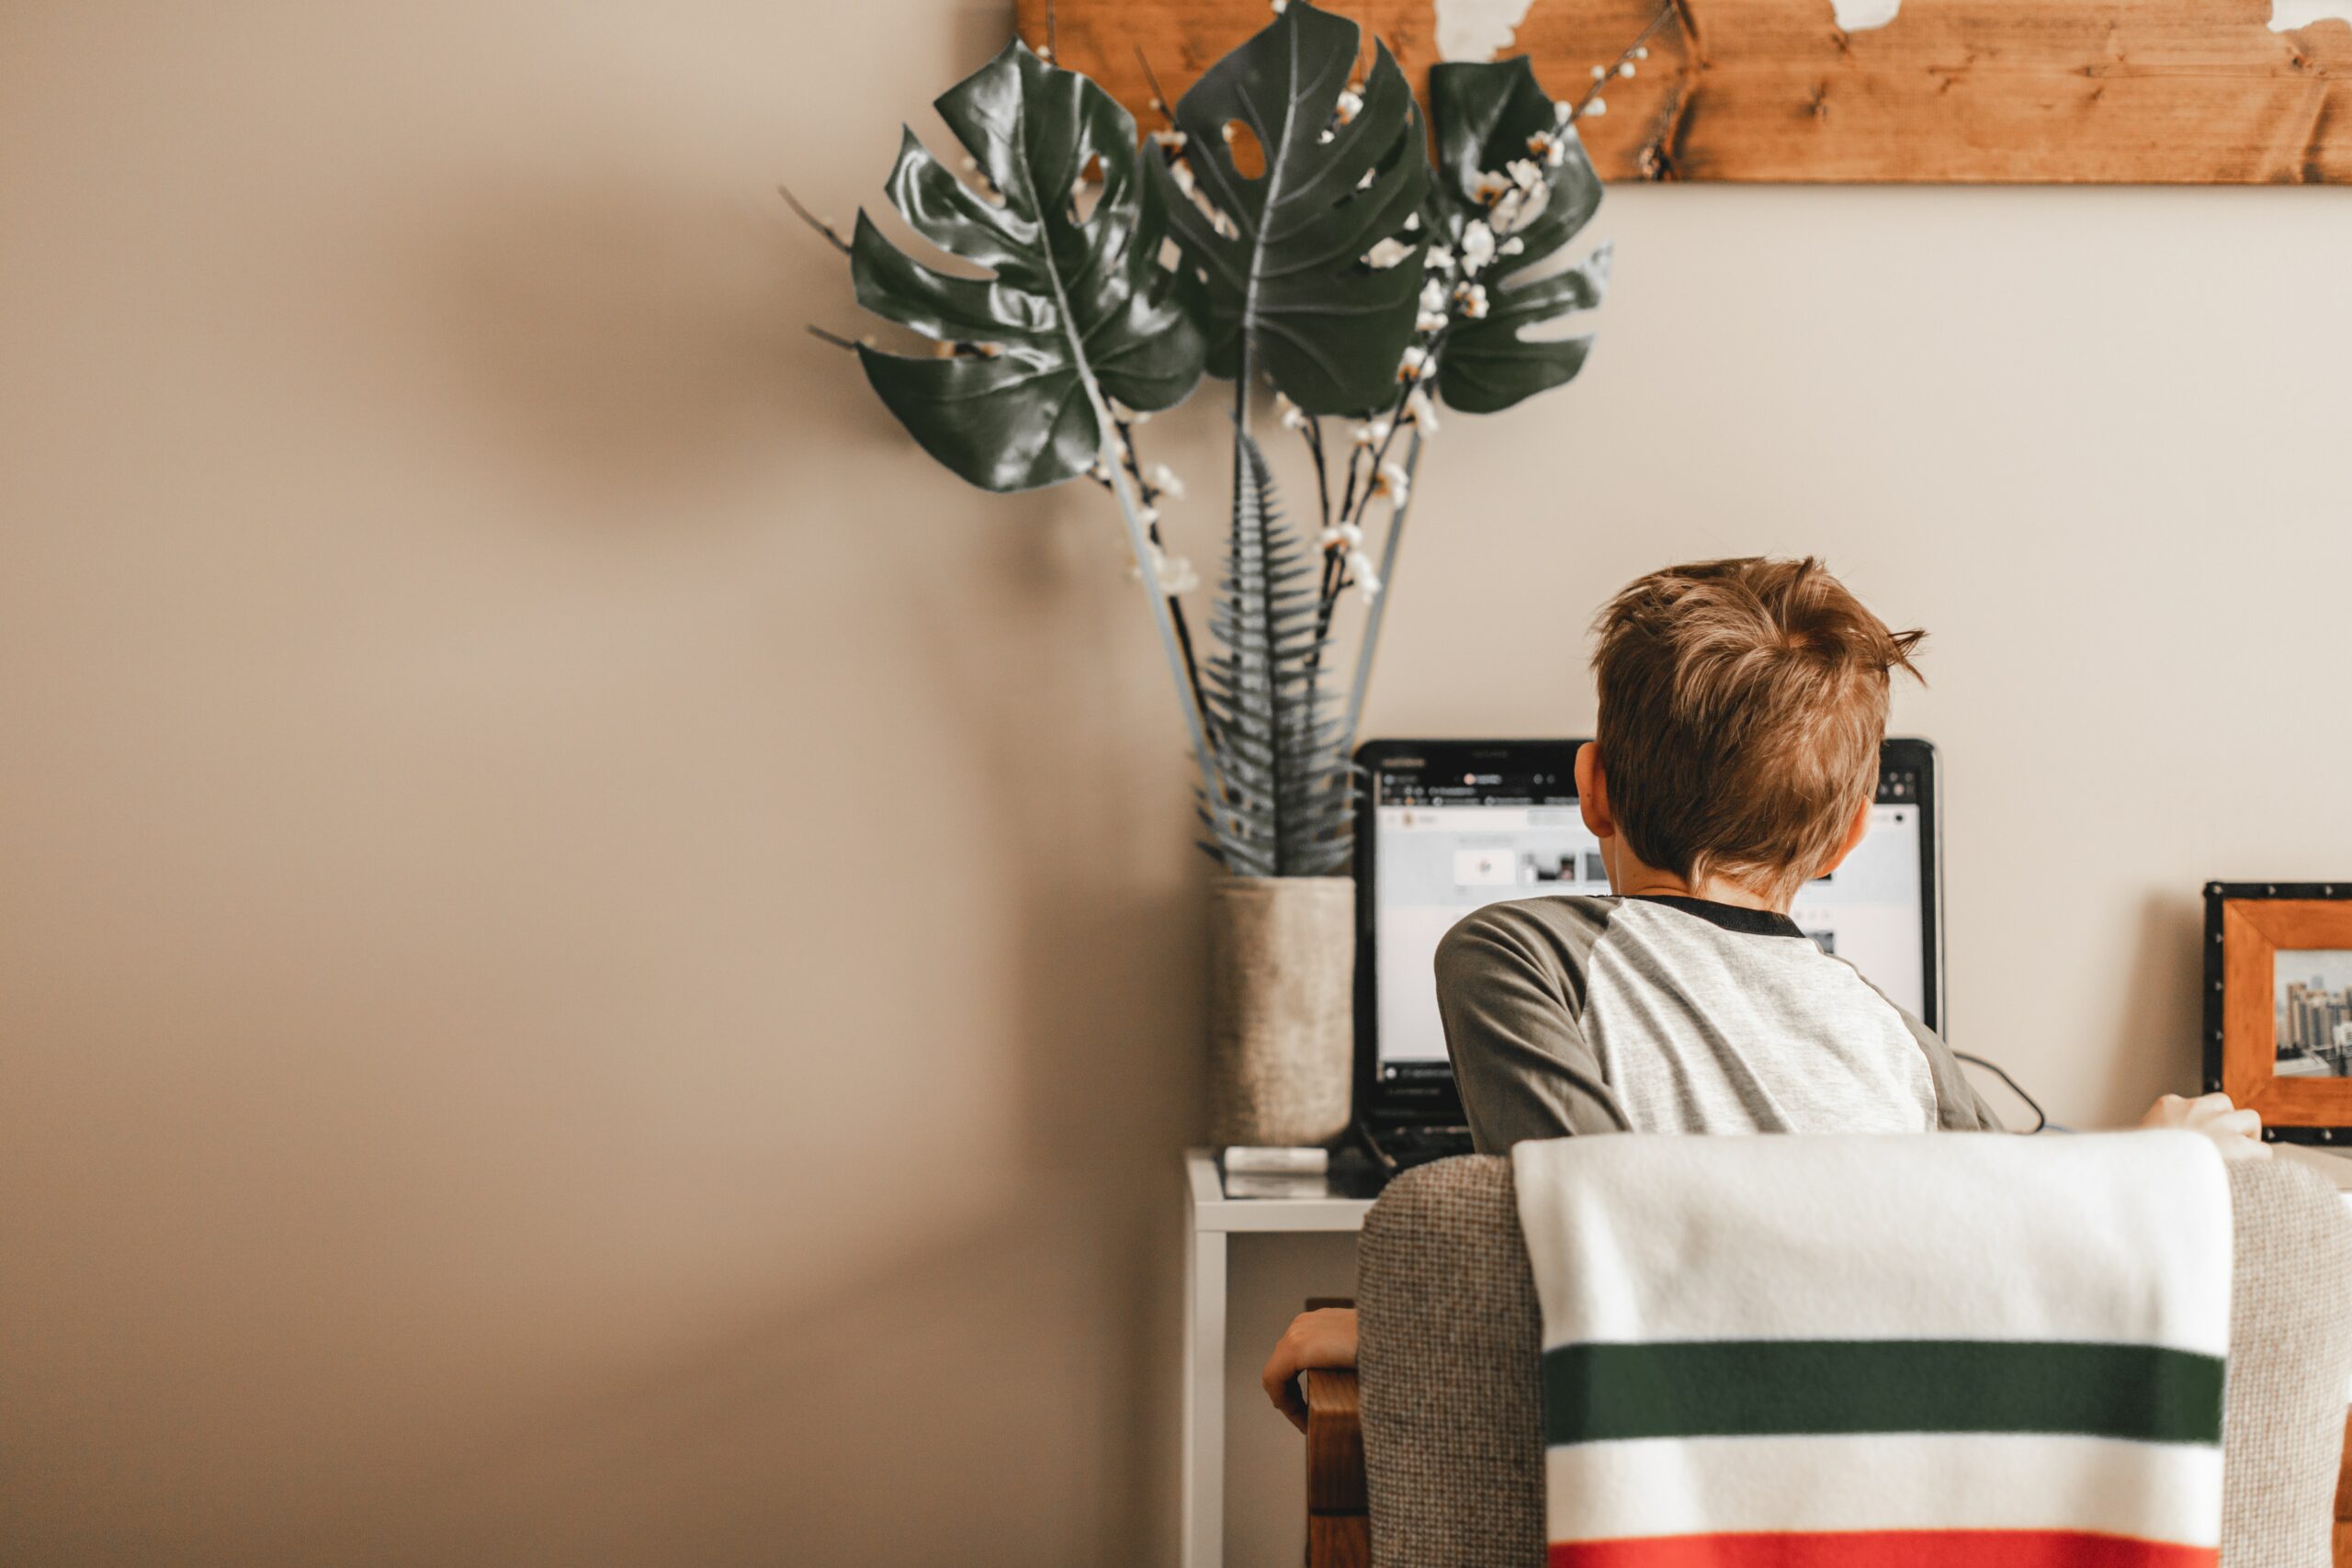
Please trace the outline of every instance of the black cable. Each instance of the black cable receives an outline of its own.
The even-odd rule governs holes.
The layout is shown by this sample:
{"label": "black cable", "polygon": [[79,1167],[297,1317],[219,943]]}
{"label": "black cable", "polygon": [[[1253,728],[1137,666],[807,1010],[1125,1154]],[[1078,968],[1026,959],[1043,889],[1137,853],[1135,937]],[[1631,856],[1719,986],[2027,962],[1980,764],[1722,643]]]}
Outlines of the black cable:
{"label": "black cable", "polygon": [[2047,1116],[2041,1106],[2001,1067],[1988,1059],[1954,1050],[1953,1055],[1959,1060],[1976,1065],[1993,1073],[2021,1100],[2032,1111],[2037,1119],[2035,1126],[2025,1130],[2026,1134],[2040,1133],[2050,1125]]}

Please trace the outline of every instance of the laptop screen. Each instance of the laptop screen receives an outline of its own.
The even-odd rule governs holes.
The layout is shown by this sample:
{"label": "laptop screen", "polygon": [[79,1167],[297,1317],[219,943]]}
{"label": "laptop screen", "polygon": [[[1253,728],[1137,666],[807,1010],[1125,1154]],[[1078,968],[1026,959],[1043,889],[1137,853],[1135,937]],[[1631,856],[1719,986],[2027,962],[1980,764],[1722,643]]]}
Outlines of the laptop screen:
{"label": "laptop screen", "polygon": [[[1362,988],[1376,1020],[1376,1077],[1395,1088],[1451,1077],[1431,975],[1436,946],[1447,930],[1471,910],[1489,903],[1549,896],[1609,894],[1597,840],[1581,821],[1571,769],[1575,743],[1532,742],[1499,745],[1379,743],[1364,758],[1371,831],[1370,984]],[[1894,1001],[1933,1025],[1939,1010],[1931,984],[1932,751],[1919,742],[1890,742],[1866,839],[1836,872],[1805,886],[1794,901],[1792,917],[1823,948],[1849,960]]]}

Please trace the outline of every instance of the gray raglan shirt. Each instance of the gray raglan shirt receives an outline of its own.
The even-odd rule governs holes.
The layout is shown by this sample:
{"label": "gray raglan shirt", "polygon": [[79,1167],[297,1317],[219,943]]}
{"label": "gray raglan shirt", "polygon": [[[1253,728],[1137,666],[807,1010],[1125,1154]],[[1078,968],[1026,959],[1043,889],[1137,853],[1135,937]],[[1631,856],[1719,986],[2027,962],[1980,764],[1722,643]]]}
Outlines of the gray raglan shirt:
{"label": "gray raglan shirt", "polygon": [[1824,953],[1785,915],[1676,897],[1556,897],[1488,905],[1454,925],[1437,950],[1437,992],[1449,1052],[1476,1148],[1499,1154],[1517,1141],[1592,1132],[1824,1133],[1995,1130],[1999,1124],[1938,1035],[1881,994],[1849,963]]}

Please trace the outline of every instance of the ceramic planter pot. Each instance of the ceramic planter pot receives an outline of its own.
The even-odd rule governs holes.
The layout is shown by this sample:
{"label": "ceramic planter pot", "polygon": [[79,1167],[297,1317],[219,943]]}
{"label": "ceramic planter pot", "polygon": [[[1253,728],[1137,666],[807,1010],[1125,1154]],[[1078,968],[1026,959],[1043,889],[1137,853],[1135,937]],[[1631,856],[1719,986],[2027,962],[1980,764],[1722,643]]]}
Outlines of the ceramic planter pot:
{"label": "ceramic planter pot", "polygon": [[1211,1138],[1217,1145],[1300,1145],[1325,1142],[1344,1130],[1350,1120],[1353,1045],[1354,882],[1349,877],[1228,877],[1211,886],[1209,969]]}

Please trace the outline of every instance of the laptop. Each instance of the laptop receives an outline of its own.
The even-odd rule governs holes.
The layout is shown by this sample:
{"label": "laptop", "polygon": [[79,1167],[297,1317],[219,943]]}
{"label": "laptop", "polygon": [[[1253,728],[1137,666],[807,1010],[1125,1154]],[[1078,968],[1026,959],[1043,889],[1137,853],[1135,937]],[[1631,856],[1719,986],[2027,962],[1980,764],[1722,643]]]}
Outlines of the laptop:
{"label": "laptop", "polygon": [[[1581,739],[1477,740],[1372,740],[1359,748],[1355,846],[1358,927],[1354,1104],[1359,1129],[1376,1163],[1388,1171],[1471,1149],[1469,1134],[1446,1052],[1432,981],[1434,952],[1443,934],[1467,913],[1488,903],[1555,895],[1605,895],[1610,891],[1596,840],[1579,816],[1573,766]],[[1794,900],[1791,916],[1824,949],[1849,960],[1891,998],[1939,1031],[1945,1025],[1937,750],[1921,739],[1885,740],[1869,835],[1836,872],[1805,886]]]}

